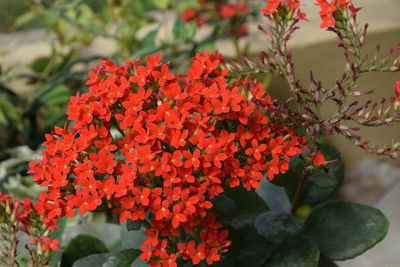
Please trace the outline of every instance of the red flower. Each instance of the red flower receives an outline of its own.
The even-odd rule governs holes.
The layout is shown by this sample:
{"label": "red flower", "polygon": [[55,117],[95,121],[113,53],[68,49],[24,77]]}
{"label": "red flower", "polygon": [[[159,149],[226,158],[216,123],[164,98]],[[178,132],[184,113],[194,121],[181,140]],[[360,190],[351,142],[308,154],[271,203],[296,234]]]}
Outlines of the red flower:
{"label": "red flower", "polygon": [[[54,133],[46,135],[42,161],[30,163],[35,182],[46,188],[33,207],[43,218],[48,227],[53,229],[57,218],[73,215],[74,208],[83,214],[105,204],[124,221],[150,218],[151,228],[145,233],[149,237],[141,248],[143,252],[141,259],[164,266],[176,266],[176,253],[195,264],[203,260],[210,264],[219,260],[230,244],[227,239],[227,231],[220,231],[211,210],[213,199],[224,191],[224,186],[242,186],[248,190],[258,187],[265,171],[271,180],[276,174],[286,172],[291,157],[302,152],[306,140],[289,129],[271,121],[268,106],[273,101],[258,82],[249,79],[237,80],[228,78],[228,70],[220,68],[223,57],[216,52],[212,53],[206,52],[195,55],[192,65],[186,74],[177,75],[168,72],[168,66],[161,63],[160,56],[148,56],[146,65],[137,66],[138,62],[127,62],[127,66],[116,65],[109,61],[102,61],[90,78],[88,93],[71,98],[69,118],[75,120],[70,128],[55,128]],[[45,239],[46,248],[55,247],[56,242]],[[189,233],[201,233],[197,240],[188,239]],[[248,12],[236,5],[234,14]],[[262,114],[256,102],[266,106]],[[168,237],[176,238],[177,249]],[[0,200],[9,201],[7,197],[0,195]],[[90,118],[85,115],[86,110],[90,113]],[[295,6],[295,1],[286,2]],[[117,128],[120,134],[112,132]]]}
{"label": "red flower", "polygon": [[321,154],[323,153],[320,153],[316,154],[312,156],[312,160],[315,166],[322,166],[320,165],[324,164],[325,160],[323,155]]}

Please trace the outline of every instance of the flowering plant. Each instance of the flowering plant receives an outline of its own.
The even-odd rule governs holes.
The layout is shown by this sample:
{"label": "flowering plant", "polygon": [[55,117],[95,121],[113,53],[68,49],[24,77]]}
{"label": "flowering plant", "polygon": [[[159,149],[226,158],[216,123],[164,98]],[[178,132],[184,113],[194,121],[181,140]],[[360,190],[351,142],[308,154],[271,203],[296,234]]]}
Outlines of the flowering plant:
{"label": "flowering plant", "polygon": [[[61,266],[86,266],[96,264],[106,266],[140,266],[146,262],[152,266],[188,266],[197,265],[232,266],[317,266],[358,256],[383,239],[388,229],[388,221],[380,211],[371,207],[345,201],[329,200],[343,180],[343,162],[335,148],[317,141],[321,133],[339,133],[367,151],[396,158],[398,154],[399,144],[377,148],[353,133],[358,129],[344,124],[350,120],[369,127],[399,121],[399,84],[395,85],[395,94],[386,106],[383,99],[380,105],[368,103],[359,107],[357,102],[345,103],[349,96],[358,96],[366,94],[355,90],[358,77],[363,73],[375,71],[399,71],[398,59],[392,59],[392,52],[383,60],[378,60],[378,54],[364,67],[367,60],[361,57],[360,51],[365,39],[366,27],[359,29],[356,19],[358,9],[349,1],[316,1],[321,8],[322,27],[337,34],[347,62],[343,76],[330,90],[311,77],[310,88],[306,89],[296,77],[287,43],[300,20],[307,20],[298,0],[271,0],[261,11],[270,23],[268,27],[258,27],[269,39],[271,46],[260,54],[260,61],[243,58],[239,63],[226,59],[220,53],[204,51],[192,58],[192,65],[185,74],[170,74],[168,63],[162,63],[160,55],[147,56],[147,62],[129,60],[123,65],[104,60],[89,73],[88,92],[72,97],[67,111],[68,123],[62,128],[56,127],[53,133],[46,135],[42,160],[29,163],[34,181],[46,189],[24,214],[35,213],[50,230],[60,218],[104,210],[112,211],[128,230],[146,235],[139,250],[124,246],[110,254],[105,248],[88,255],[69,257],[69,245],[61,258]],[[273,100],[253,75],[265,72],[279,75],[287,81],[292,97],[282,103]],[[337,111],[325,120],[317,116],[322,106],[330,100],[337,104]],[[34,240],[42,250],[57,249],[57,240],[52,241],[47,236]]]}

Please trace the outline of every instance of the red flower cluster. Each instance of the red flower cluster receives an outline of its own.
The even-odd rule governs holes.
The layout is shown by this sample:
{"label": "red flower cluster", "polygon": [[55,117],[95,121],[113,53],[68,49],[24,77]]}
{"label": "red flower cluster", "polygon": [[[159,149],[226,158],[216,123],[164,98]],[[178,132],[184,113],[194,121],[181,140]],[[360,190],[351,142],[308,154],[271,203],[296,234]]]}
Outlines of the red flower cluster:
{"label": "red flower cluster", "polygon": [[196,20],[196,22],[199,27],[209,22],[220,22],[228,19],[232,22],[227,26],[226,31],[232,36],[238,38],[247,35],[248,27],[244,23],[244,17],[248,14],[249,10],[248,6],[242,3],[242,1],[235,3],[228,3],[228,1],[199,0],[198,1],[201,7],[197,9],[191,8],[186,9],[182,14],[182,20],[187,21]]}
{"label": "red flower cluster", "polygon": [[352,5],[352,0],[333,0],[329,3],[325,0],[317,0],[317,4],[316,5],[320,6],[321,10],[319,13],[320,16],[323,21],[320,26],[321,28],[325,28],[329,26],[335,27],[334,26],[336,25],[336,21],[339,17],[343,17],[344,14],[346,17],[349,12],[353,15],[354,15],[362,8],[355,8],[353,4]]}
{"label": "red flower cluster", "polygon": [[[125,66],[117,65],[109,61],[102,61],[95,71],[89,73],[89,92],[72,97],[68,109],[68,118],[73,124],[68,128],[55,128],[54,133],[46,135],[42,161],[29,163],[35,182],[48,189],[39,196],[39,202],[33,207],[50,222],[55,219],[67,215],[72,217],[76,208],[82,214],[105,204],[120,216],[120,220],[150,220],[151,226],[145,233],[148,237],[143,246],[141,258],[149,261],[155,266],[176,266],[176,259],[180,257],[195,264],[203,260],[209,264],[220,260],[230,243],[227,239],[228,232],[220,230],[221,226],[210,212],[213,198],[224,191],[223,185],[234,187],[241,185],[248,190],[259,187],[259,181],[263,179],[263,172],[267,172],[269,179],[273,179],[275,174],[285,173],[289,166],[290,157],[300,153],[307,138],[296,135],[294,131],[269,120],[268,115],[271,98],[257,81],[227,78],[228,69],[221,69],[222,56],[217,53],[211,54],[207,52],[194,56],[192,65],[187,74],[182,75],[169,73],[167,64],[162,64],[159,56],[148,56],[146,65],[130,61]],[[53,243],[46,244],[51,247]]]}
{"label": "red flower cluster", "polygon": [[307,20],[306,18],[306,14],[301,12],[299,8],[300,6],[300,1],[298,0],[268,0],[268,7],[261,9],[261,12],[267,15],[277,15],[279,11],[283,11],[284,14],[290,16],[288,17],[293,17],[297,10],[296,20]]}

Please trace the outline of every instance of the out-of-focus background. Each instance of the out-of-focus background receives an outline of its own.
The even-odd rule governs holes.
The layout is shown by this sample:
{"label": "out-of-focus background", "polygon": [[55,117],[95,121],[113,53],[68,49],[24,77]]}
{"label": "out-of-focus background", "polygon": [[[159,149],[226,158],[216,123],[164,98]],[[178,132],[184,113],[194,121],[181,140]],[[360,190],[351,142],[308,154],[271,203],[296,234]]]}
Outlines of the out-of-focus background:
{"label": "out-of-focus background", "polygon": [[[254,55],[269,44],[256,28],[257,24],[264,23],[258,11],[267,1],[248,1],[250,8],[247,20],[248,30],[239,27],[245,22],[238,18],[235,25],[224,25],[224,21],[215,20],[199,28],[194,21],[186,23],[178,15],[188,8],[195,7],[197,1],[147,0],[84,0],[80,1],[0,0],[0,188],[24,196],[35,197],[37,190],[24,175],[27,169],[26,161],[31,160],[43,139],[44,133],[48,132],[56,125],[62,125],[65,118],[65,108],[70,96],[85,89],[84,82],[92,65],[111,56],[114,61],[118,62],[160,52],[165,54],[174,70],[181,71],[190,57],[197,51],[216,48],[225,55],[235,58],[239,54]],[[388,236],[372,250],[353,260],[338,263],[339,266],[400,266],[400,207],[400,162],[375,157],[352,145],[341,137],[331,135],[328,139],[341,153],[346,165],[346,176],[345,183],[337,197],[374,205],[383,211],[391,223]],[[297,77],[306,82],[312,70],[317,79],[331,86],[344,68],[344,58],[333,33],[321,30],[318,9],[311,0],[305,0],[303,8],[310,22],[301,22],[301,28],[290,43],[292,48]],[[355,5],[364,7],[359,13],[359,23],[369,22],[369,31],[364,52],[373,53],[377,44],[381,44],[381,51],[386,51],[391,47],[396,48],[400,38],[400,26],[399,22],[400,0],[353,0]],[[375,74],[361,79],[360,89],[364,91],[372,89],[379,93],[375,100],[393,95],[393,85],[399,78],[398,74]],[[362,129],[360,133],[377,144],[390,143],[400,137],[399,126]],[[283,99],[288,96],[283,81],[273,77],[269,82],[268,89],[273,97]]]}

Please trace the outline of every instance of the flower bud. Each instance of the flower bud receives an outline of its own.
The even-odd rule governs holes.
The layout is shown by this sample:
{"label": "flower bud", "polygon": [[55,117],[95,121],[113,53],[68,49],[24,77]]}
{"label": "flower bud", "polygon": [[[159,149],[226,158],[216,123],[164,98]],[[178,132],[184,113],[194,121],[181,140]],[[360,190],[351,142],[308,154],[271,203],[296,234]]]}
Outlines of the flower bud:
{"label": "flower bud", "polygon": [[400,112],[400,101],[398,100],[396,101],[395,101],[394,105],[394,109],[396,112]]}

